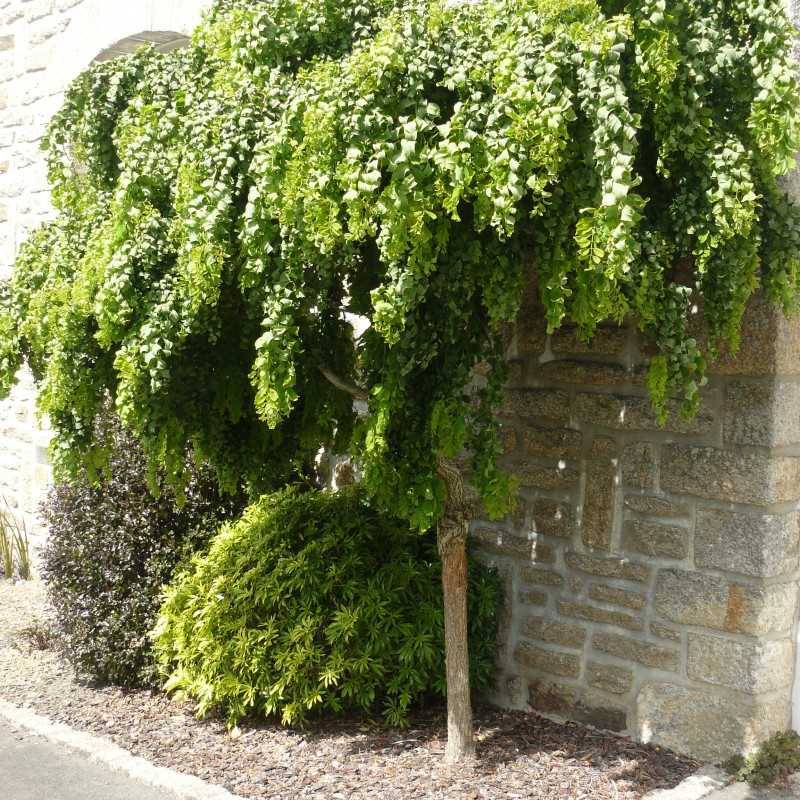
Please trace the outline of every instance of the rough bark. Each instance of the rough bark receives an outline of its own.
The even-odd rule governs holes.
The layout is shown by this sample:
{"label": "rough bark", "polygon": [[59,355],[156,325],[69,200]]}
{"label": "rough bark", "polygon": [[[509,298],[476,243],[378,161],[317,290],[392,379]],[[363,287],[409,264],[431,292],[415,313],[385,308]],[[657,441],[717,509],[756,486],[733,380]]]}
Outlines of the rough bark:
{"label": "rough bark", "polygon": [[438,544],[442,565],[442,578],[444,606],[448,725],[448,736],[445,757],[446,763],[455,764],[471,759],[475,756],[469,669],[467,591],[467,541],[471,511],[471,506],[466,495],[461,474],[455,465],[442,461],[439,467],[439,475],[443,479],[447,494],[444,515],[438,526]]}
{"label": "rough bark", "polygon": [[[459,467],[450,460],[440,459],[437,473],[444,483],[446,495],[444,514],[437,527],[438,547],[442,563],[442,578],[444,609],[448,724],[448,737],[445,756],[446,763],[454,764],[473,759],[475,755],[469,667],[467,585],[467,543],[470,521],[474,515],[475,499],[465,485]],[[325,367],[319,369],[330,383],[358,400],[367,400],[369,395],[366,390],[351,381],[340,377]]]}

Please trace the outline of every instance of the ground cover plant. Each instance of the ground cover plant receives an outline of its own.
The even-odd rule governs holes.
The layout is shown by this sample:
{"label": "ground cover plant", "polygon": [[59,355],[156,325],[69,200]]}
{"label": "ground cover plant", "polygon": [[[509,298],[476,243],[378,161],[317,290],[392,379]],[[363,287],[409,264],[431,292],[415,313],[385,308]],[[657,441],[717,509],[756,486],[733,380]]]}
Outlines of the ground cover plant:
{"label": "ground cover plant", "polygon": [[783,779],[800,769],[800,734],[792,730],[776,733],[755,751],[745,756],[740,755],[730,759],[725,766],[733,773],[738,781],[745,781],[754,785],[766,785]]}
{"label": "ground cover plant", "polygon": [[[281,717],[284,724],[296,724],[321,711],[336,713],[357,708],[368,712],[377,706],[390,724],[404,724],[410,704],[445,693],[441,569],[433,533],[410,536],[406,522],[374,511],[365,502],[362,489],[353,487],[334,492],[289,490],[264,497],[249,507],[242,518],[221,528],[207,550],[195,556],[190,566],[172,581],[159,615],[154,641],[162,669],[169,678],[166,687],[196,699],[198,714],[222,707],[231,725],[247,714]],[[470,566],[469,596],[471,615],[471,672],[476,689],[490,688],[494,661],[500,588],[498,578],[476,562]]]}
{"label": "ground cover plant", "polygon": [[[800,214],[776,181],[792,167],[800,140],[800,91],[791,59],[792,29],[780,0],[486,0],[480,3],[393,0],[217,0],[185,51],[161,55],[152,49],[88,70],[73,84],[45,139],[57,218],[32,234],[4,291],[0,321],[0,385],[9,388],[24,357],[38,379],[40,408],[53,420],[55,468],[64,475],[105,460],[92,423],[109,392],[124,423],[139,436],[148,459],[178,487],[186,481],[186,445],[214,466],[223,488],[246,482],[254,495],[307,479],[320,446],[356,456],[370,500],[423,530],[437,523],[443,568],[451,760],[472,754],[466,638],[466,537],[475,506],[456,455],[469,453],[469,481],[490,515],[501,515],[513,504],[515,481],[497,468],[496,408],[505,376],[502,329],[518,312],[523,286],[535,279],[550,331],[571,319],[587,339],[604,319],[632,318],[656,345],[647,382],[658,411],[671,391],[683,395],[686,414],[697,408],[707,359],[724,339],[736,347],[743,309],[758,286],[789,311],[798,305]],[[703,346],[689,324],[702,306]],[[362,317],[366,331],[356,338],[350,320]],[[365,402],[367,413],[357,417],[351,398]]]}
{"label": "ground cover plant", "polygon": [[160,682],[148,634],[154,623],[162,591],[176,567],[205,545],[217,526],[240,511],[240,499],[220,496],[216,481],[207,469],[192,467],[179,508],[176,496],[162,481],[160,496],[154,497],[148,488],[145,462],[137,442],[110,414],[98,420],[97,438],[110,453],[106,473],[93,483],[85,476],[68,483],[56,483],[41,511],[50,532],[42,555],[42,571],[53,612],[53,622],[66,657],[82,677],[126,687],[158,686]]}

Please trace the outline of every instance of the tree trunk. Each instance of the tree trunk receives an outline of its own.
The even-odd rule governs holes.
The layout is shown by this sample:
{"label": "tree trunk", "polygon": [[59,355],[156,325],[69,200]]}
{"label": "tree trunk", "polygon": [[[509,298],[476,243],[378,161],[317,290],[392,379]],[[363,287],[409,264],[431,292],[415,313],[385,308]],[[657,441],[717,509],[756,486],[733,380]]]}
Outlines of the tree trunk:
{"label": "tree trunk", "polygon": [[[445,757],[447,763],[454,764],[474,758],[475,750],[472,720],[468,646],[467,571],[466,548],[470,522],[474,513],[473,497],[466,490],[460,468],[453,462],[440,457],[437,472],[445,487],[445,510],[437,529],[438,547],[442,563],[448,720],[448,738]],[[342,378],[325,367],[320,367],[320,371],[330,383],[358,400],[367,401],[370,396],[366,390],[349,380]]]}
{"label": "tree trunk", "polygon": [[467,579],[466,538],[461,535],[452,535],[451,531],[443,531],[443,524],[439,525],[439,546],[442,563],[442,578],[444,601],[445,642],[448,719],[448,735],[445,759],[448,763],[454,764],[473,757],[475,751],[473,737],[468,648]]}
{"label": "tree trunk", "polygon": [[444,515],[438,526],[438,544],[442,565],[442,577],[444,608],[448,725],[448,737],[445,758],[446,763],[456,764],[473,758],[475,754],[469,672],[467,588],[467,540],[470,516],[470,506],[466,499],[460,471],[453,465],[442,462],[438,471],[445,484],[447,495]]}

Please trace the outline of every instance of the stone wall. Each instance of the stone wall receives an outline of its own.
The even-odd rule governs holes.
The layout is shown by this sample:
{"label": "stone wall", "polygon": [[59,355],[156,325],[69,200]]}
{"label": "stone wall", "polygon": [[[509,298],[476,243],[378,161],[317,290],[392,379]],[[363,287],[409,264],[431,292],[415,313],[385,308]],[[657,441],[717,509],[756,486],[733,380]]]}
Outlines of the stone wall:
{"label": "stone wall", "polygon": [[[676,406],[663,429],[653,418],[644,384],[647,350],[633,329],[605,327],[589,347],[568,330],[546,337],[535,304],[524,309],[509,352],[512,374],[503,410],[506,464],[523,479],[518,512],[501,523],[478,522],[473,531],[477,553],[500,569],[506,586],[507,603],[500,633],[500,669],[495,700],[503,704],[556,713],[715,760],[749,748],[776,731],[800,722],[800,684],[797,680],[798,514],[800,507],[800,325],[756,298],[748,309],[738,356],[725,355],[713,368],[700,413],[692,421],[679,418]],[[787,189],[800,203],[800,169],[784,181]],[[786,0],[792,19],[800,26],[800,0]]]}
{"label": "stone wall", "polygon": [[[25,0],[0,0],[0,280],[8,277],[19,246],[31,230],[51,214],[44,160],[39,148],[47,122],[60,105],[66,85],[96,58],[107,58],[131,50],[148,40],[165,49],[181,44],[199,20],[201,11],[209,0]],[[47,424],[36,420],[31,376],[24,374],[10,399],[0,404],[0,503],[5,498],[32,531],[39,531],[35,511],[49,483]]]}
{"label": "stone wall", "polygon": [[757,299],[749,307],[739,356],[722,358],[713,371],[699,415],[686,421],[674,411],[662,429],[653,416],[644,382],[647,354],[634,329],[605,327],[589,348],[569,329],[546,337],[537,308],[525,308],[509,350],[512,376],[502,411],[506,465],[521,478],[519,509],[502,523],[476,522],[473,539],[481,558],[497,565],[504,578],[508,603],[501,630],[501,669],[496,700],[506,705],[539,709],[633,735],[709,759],[718,759],[750,746],[790,723],[798,569],[800,478],[800,327]]}

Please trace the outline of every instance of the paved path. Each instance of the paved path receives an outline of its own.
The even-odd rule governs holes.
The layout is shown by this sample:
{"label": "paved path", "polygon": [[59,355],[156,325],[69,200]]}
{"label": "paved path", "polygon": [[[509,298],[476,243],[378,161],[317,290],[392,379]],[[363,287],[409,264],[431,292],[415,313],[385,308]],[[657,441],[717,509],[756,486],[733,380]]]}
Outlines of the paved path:
{"label": "paved path", "polygon": [[5,800],[175,800],[175,795],[163,792],[141,784],[105,766],[90,762],[83,754],[77,754],[0,721],[0,799]]}
{"label": "paved path", "polygon": [[760,789],[755,788],[743,783],[737,783],[716,792],[708,796],[707,800],[800,800],[800,783],[795,782],[796,787],[788,790]]}

